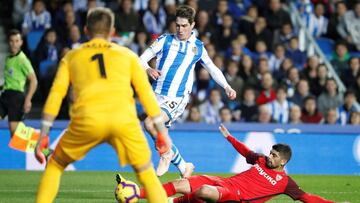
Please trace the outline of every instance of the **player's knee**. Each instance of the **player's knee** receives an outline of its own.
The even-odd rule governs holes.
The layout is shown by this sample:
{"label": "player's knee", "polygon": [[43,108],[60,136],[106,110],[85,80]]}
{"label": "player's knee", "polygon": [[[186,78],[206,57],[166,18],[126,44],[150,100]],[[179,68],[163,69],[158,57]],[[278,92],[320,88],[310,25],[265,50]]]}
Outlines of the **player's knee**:
{"label": "player's knee", "polygon": [[196,197],[203,199],[206,199],[210,197],[211,195],[211,191],[212,191],[210,187],[206,185],[201,186],[198,190],[197,189],[195,193]]}

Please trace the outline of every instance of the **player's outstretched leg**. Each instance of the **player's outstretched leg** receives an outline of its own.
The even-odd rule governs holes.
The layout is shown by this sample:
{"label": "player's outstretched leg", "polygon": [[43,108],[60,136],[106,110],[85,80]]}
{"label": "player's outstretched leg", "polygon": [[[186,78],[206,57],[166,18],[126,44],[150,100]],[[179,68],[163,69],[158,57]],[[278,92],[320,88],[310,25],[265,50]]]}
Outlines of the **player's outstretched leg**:
{"label": "player's outstretched leg", "polygon": [[52,202],[55,198],[59,188],[60,183],[60,179],[65,167],[59,164],[52,158],[51,157],[47,165],[44,173],[41,179],[36,199],[36,203],[48,203]]}

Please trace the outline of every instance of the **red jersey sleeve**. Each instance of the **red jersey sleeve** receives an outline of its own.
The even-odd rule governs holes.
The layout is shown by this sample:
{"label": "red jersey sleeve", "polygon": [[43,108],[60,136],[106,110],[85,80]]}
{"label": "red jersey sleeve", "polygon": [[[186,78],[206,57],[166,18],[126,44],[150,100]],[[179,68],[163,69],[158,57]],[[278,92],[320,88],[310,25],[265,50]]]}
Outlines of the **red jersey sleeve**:
{"label": "red jersey sleeve", "polygon": [[330,201],[322,198],[318,196],[307,193],[306,193],[302,190],[300,188],[296,183],[296,182],[289,177],[288,178],[288,183],[287,185],[284,193],[288,195],[293,199],[295,200],[299,200],[306,203],[335,203],[332,201]]}
{"label": "red jersey sleeve", "polygon": [[257,160],[260,156],[260,155],[250,150],[246,145],[239,141],[234,137],[230,135],[227,138],[227,139],[240,154],[246,158],[247,163],[251,164],[255,164]]}

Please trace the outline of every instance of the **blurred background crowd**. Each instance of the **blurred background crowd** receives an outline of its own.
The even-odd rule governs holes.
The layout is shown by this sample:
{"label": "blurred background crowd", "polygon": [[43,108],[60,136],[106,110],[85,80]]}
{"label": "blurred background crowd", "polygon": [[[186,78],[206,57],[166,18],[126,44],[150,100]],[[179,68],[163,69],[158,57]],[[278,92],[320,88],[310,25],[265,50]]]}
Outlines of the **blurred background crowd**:
{"label": "blurred background crowd", "polygon": [[[147,48],[154,39],[164,33],[176,33],[175,12],[177,6],[183,4],[191,5],[197,12],[196,23],[194,31],[204,44],[210,56],[216,65],[224,74],[228,82],[237,93],[238,97],[235,101],[228,101],[209,74],[199,63],[196,68],[196,78],[190,103],[180,122],[228,123],[233,122],[289,123],[297,124],[302,123],[350,124],[355,125],[360,124],[359,102],[360,96],[360,1],[320,0],[295,0],[291,1],[279,0],[111,0],[18,0],[10,1],[2,0],[0,11],[0,18],[3,33],[12,28],[21,30],[25,41],[23,49],[31,60],[39,82],[39,87],[33,100],[33,110],[26,118],[40,119],[41,110],[54,78],[59,60],[68,51],[77,47],[88,39],[83,32],[87,11],[93,7],[105,6],[114,10],[116,32],[111,41],[130,48],[139,55]],[[65,99],[58,119],[67,119],[71,100],[71,90]],[[0,47],[6,47],[6,38],[0,38]]]}

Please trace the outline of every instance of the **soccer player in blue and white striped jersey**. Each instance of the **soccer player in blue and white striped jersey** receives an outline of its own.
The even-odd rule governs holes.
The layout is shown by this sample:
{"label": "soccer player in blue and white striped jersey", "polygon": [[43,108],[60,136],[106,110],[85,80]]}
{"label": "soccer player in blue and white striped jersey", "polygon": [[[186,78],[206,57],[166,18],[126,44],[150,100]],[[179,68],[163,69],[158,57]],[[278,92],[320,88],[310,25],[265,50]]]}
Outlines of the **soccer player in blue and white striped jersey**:
{"label": "soccer player in blue and white striped jersey", "polygon": [[[188,102],[195,76],[194,69],[196,63],[200,62],[220,86],[223,87],[228,97],[232,100],[236,98],[236,93],[226,81],[224,76],[218,67],[216,67],[210,58],[202,42],[198,39],[192,31],[194,27],[195,10],[188,6],[180,6],[176,12],[176,34],[165,34],[161,36],[140,56],[141,62],[147,73],[154,81],[152,85],[163,114],[164,119],[168,126],[178,118],[183,112]],[[174,144],[170,150],[161,156],[157,170],[157,175],[160,176],[167,172],[169,167],[170,161],[178,168],[182,176],[186,178],[190,176],[194,168],[193,163],[186,163],[180,154],[178,150]],[[147,118],[145,121],[145,128],[155,139],[156,131],[152,128],[151,119]],[[153,57],[156,57],[156,68],[151,68],[148,63]]]}

